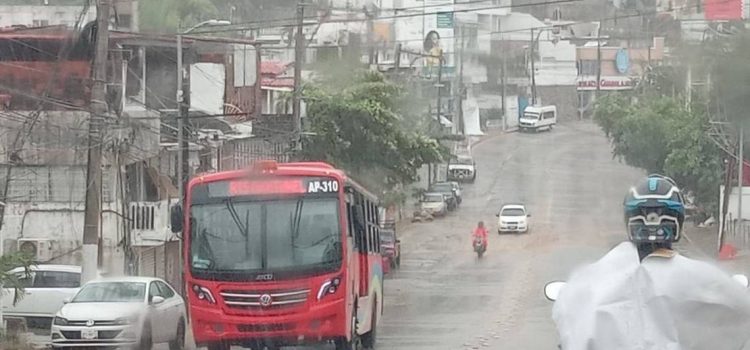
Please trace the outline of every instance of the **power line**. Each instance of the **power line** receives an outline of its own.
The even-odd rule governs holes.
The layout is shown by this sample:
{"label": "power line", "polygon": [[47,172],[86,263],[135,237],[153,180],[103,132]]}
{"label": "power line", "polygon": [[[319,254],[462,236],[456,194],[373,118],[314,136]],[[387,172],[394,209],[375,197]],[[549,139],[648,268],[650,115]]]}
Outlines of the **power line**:
{"label": "power line", "polygon": [[[242,25],[263,24],[279,24],[275,26],[255,27],[247,29],[235,29],[239,31],[268,28],[280,28],[287,27],[292,28],[296,26],[297,17],[288,17],[286,18],[277,18],[273,19],[249,21],[215,26],[213,27],[226,27]],[[421,5],[408,7],[394,8],[382,8],[378,10],[382,12],[387,11],[398,11],[421,10],[427,8],[454,6],[468,5],[488,2],[494,0],[473,0],[454,4],[443,4]],[[302,20],[319,20],[326,15],[303,16]],[[306,24],[306,26],[311,26],[316,24]],[[193,33],[202,33],[202,31],[196,31]],[[341,9],[331,9],[334,10],[343,10]],[[355,22],[360,20],[351,20]],[[515,5],[519,7],[523,5]],[[234,31],[230,29],[229,31]]]}
{"label": "power line", "polygon": [[[455,13],[463,13],[494,9],[513,8],[519,8],[546,5],[548,5],[579,2],[583,0],[550,0],[546,1],[525,4],[507,5],[495,5],[477,8],[455,9],[452,11],[439,11],[418,13],[398,14],[374,18],[374,20],[398,19],[401,18],[420,17],[440,14],[448,12]],[[292,28],[298,26],[295,24],[286,24],[274,26],[254,26],[259,21],[251,21],[215,27],[233,27],[224,29],[198,30],[191,33],[192,34],[220,33],[258,29],[275,28]],[[364,22],[368,20],[367,18],[358,19],[336,19],[326,20],[325,23],[345,23]],[[317,23],[303,23],[302,26],[313,26],[319,24]],[[285,21],[291,21],[296,20],[296,16],[283,19]]]}

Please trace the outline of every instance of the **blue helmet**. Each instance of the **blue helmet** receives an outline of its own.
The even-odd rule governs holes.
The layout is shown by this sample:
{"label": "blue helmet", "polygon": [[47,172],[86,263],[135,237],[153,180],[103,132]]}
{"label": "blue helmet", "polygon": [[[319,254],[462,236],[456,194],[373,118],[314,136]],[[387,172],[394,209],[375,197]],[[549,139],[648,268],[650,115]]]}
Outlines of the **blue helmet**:
{"label": "blue helmet", "polygon": [[652,174],[630,189],[624,203],[625,220],[630,240],[636,243],[656,243],[675,242],[680,239],[685,213],[684,200],[682,194],[674,181],[670,178],[662,175]]}

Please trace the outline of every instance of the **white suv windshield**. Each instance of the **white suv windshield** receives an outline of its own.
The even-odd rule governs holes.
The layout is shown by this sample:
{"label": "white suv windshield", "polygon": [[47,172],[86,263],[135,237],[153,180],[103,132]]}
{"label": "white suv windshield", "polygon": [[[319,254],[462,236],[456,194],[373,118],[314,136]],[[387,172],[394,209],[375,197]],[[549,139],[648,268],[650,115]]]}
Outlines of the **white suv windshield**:
{"label": "white suv windshield", "polygon": [[507,208],[502,210],[501,216],[524,216],[525,214],[524,210],[523,209],[515,208]]}

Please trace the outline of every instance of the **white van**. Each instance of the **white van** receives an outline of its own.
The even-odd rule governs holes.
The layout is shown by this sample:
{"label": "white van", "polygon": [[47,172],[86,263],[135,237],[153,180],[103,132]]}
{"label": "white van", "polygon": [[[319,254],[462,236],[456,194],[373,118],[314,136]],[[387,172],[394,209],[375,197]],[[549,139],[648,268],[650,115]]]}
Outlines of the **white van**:
{"label": "white van", "polygon": [[529,106],[525,108],[523,116],[519,121],[519,127],[521,131],[529,130],[538,131],[541,129],[551,130],[556,123],[557,117],[557,113],[556,106],[552,105],[553,106]]}

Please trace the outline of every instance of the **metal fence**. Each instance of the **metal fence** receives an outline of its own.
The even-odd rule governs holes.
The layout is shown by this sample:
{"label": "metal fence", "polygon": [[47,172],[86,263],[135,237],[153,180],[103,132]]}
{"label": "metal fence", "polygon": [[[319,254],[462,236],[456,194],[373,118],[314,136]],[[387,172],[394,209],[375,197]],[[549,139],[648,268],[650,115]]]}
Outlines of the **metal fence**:
{"label": "metal fence", "polygon": [[739,250],[746,250],[750,249],[750,220],[743,220],[738,225],[737,221],[730,218],[727,223],[723,240],[724,244],[731,244]]}

